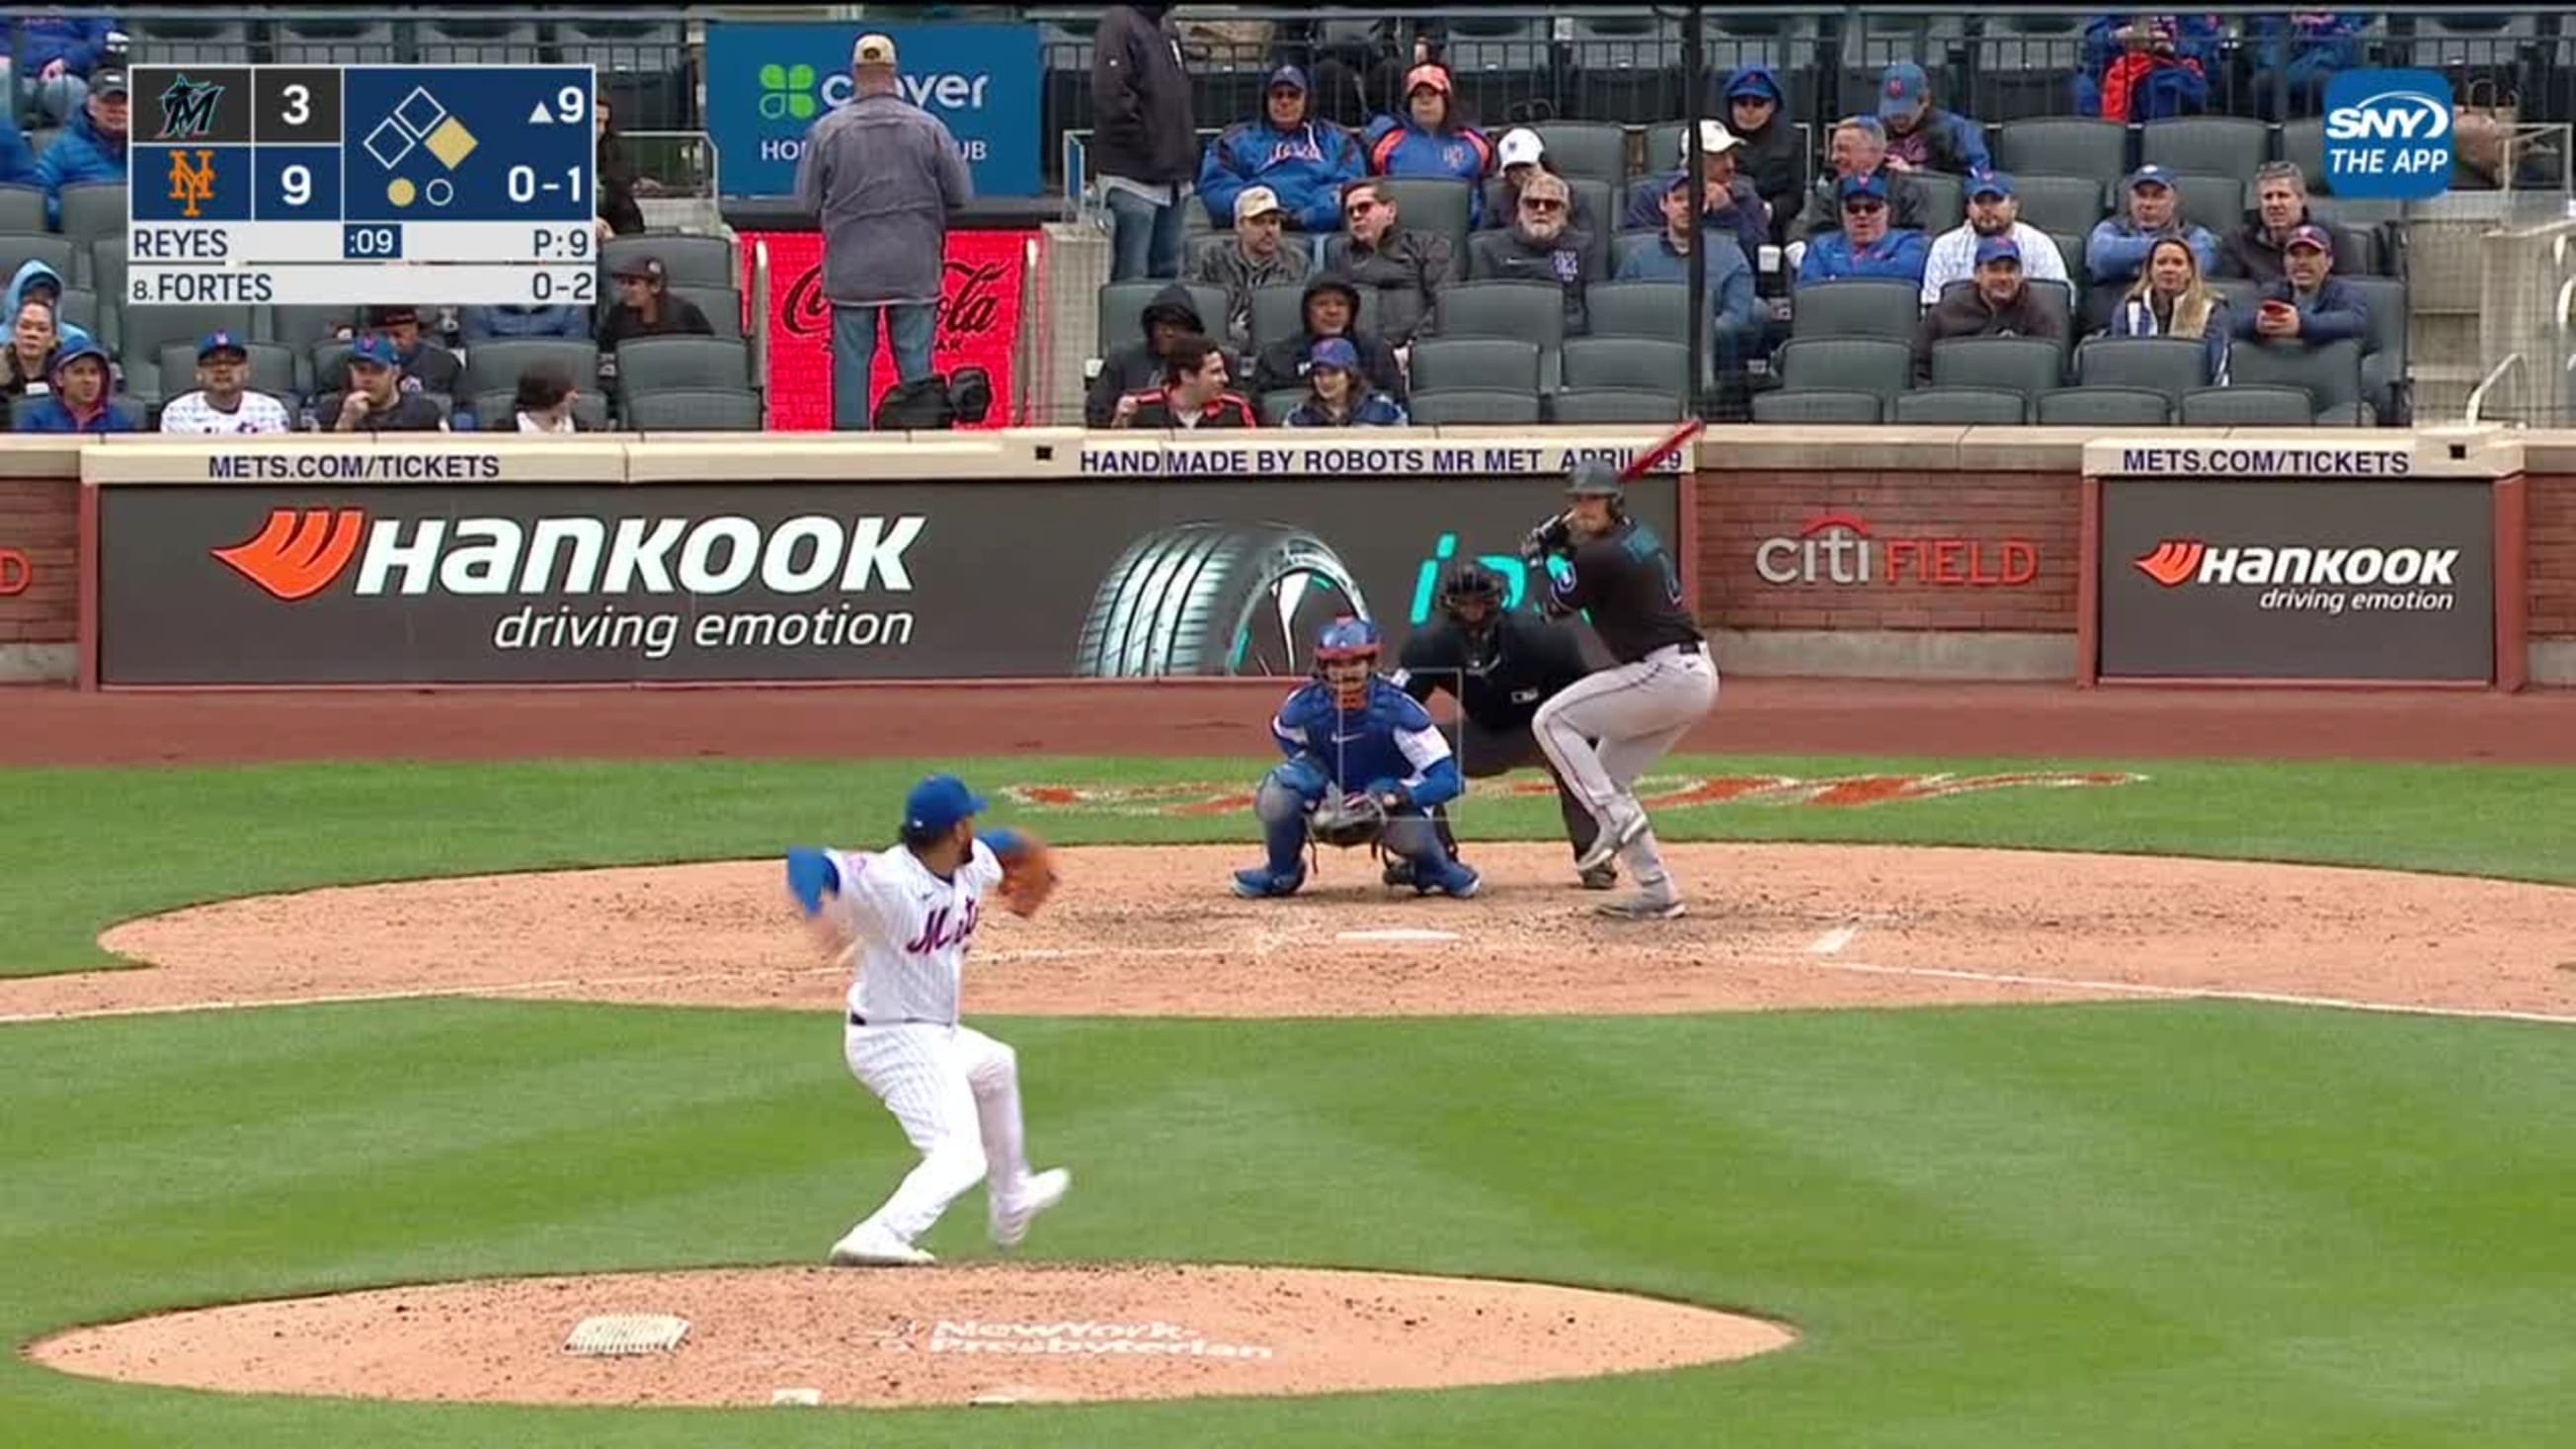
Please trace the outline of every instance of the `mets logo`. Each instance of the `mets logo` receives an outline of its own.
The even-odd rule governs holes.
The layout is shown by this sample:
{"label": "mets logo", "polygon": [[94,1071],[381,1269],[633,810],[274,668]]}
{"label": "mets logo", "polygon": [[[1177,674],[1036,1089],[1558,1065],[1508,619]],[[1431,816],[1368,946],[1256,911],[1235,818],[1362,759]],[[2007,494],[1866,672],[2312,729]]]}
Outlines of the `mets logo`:
{"label": "mets logo", "polygon": [[1562,285],[1573,285],[1578,281],[1581,267],[1580,253],[1570,249],[1558,249],[1551,253],[1550,261],[1553,271]]}
{"label": "mets logo", "polygon": [[188,163],[187,152],[175,148],[170,151],[169,186],[168,199],[185,203],[184,217],[193,219],[201,216],[200,203],[212,201],[215,189],[214,151],[202,149],[195,151],[196,161],[193,167]]}
{"label": "mets logo", "polygon": [[226,88],[223,84],[191,82],[181,73],[160,97],[163,114],[162,124],[155,140],[185,140],[207,136],[214,129],[218,103]]}
{"label": "mets logo", "polygon": [[302,510],[283,508],[271,511],[261,532],[243,543],[211,550],[212,554],[276,598],[289,602],[299,601],[326,589],[348,565],[359,545],[366,515],[362,508]]}

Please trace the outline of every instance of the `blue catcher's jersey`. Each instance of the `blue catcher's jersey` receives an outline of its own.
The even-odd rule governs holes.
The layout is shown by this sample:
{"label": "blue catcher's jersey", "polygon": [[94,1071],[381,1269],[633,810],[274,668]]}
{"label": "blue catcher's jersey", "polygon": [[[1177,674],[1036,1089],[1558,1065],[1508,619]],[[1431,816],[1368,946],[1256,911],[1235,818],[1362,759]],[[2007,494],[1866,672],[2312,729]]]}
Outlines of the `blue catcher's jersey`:
{"label": "blue catcher's jersey", "polygon": [[1272,730],[1283,751],[1292,758],[1315,759],[1340,788],[1356,791],[1381,780],[1402,782],[1422,807],[1440,803],[1457,794],[1459,779],[1450,748],[1423,705],[1383,676],[1372,674],[1367,705],[1356,713],[1341,712],[1329,687],[1321,681],[1309,682],[1289,696],[1272,722]]}

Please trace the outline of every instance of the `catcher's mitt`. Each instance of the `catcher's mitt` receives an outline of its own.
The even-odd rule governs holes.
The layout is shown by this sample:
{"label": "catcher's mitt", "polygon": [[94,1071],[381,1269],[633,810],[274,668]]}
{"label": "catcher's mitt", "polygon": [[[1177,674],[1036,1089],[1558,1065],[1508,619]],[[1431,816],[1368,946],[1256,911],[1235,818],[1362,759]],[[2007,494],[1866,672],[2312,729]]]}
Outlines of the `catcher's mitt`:
{"label": "catcher's mitt", "polygon": [[1048,846],[1023,829],[1021,848],[1002,858],[1004,876],[999,889],[1006,905],[1014,914],[1024,917],[1033,916],[1053,893],[1060,880]]}
{"label": "catcher's mitt", "polygon": [[1378,798],[1362,792],[1350,792],[1338,796],[1328,795],[1315,806],[1309,817],[1310,834],[1320,843],[1340,848],[1349,848],[1368,844],[1380,838],[1386,822],[1386,806]]}

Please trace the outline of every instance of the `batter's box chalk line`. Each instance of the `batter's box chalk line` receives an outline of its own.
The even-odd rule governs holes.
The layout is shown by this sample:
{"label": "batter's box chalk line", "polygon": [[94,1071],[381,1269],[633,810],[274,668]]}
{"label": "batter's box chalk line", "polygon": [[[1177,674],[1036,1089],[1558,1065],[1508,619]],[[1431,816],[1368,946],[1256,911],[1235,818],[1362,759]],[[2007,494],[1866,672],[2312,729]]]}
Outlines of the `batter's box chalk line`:
{"label": "batter's box chalk line", "polygon": [[675,1351],[689,1328],[687,1320],[670,1314],[614,1314],[589,1316],[575,1325],[564,1345],[565,1352],[581,1356],[631,1356]]}

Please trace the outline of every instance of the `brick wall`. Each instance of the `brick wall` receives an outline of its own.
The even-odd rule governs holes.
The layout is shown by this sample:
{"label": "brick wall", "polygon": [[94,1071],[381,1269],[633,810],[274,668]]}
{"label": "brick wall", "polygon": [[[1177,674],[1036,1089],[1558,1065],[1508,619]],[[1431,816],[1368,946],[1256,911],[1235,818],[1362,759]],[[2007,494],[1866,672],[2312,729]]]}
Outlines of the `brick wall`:
{"label": "brick wall", "polygon": [[2527,479],[2530,538],[2529,565],[2530,570],[2529,629],[2533,638],[2576,637],[2576,475],[2531,475]]}
{"label": "brick wall", "polygon": [[79,485],[71,480],[0,478],[0,646],[41,643],[57,644],[75,641],[78,621],[77,504]]}
{"label": "brick wall", "polygon": [[[1700,606],[1703,619],[1718,628],[1958,631],[2074,632],[2079,572],[2080,480],[2074,473],[1925,474],[1916,472],[1774,470],[1731,472],[1702,468],[1697,506]],[[1853,529],[1829,527],[1802,540],[1801,533],[1827,515],[1846,515],[1867,527],[1866,539]],[[1809,571],[1811,541],[1815,578],[1776,583],[1762,574],[1765,556],[1774,574]],[[1833,582],[1856,579],[1863,541],[1868,544],[1868,581]],[[1797,541],[1765,550],[1771,538]]]}

